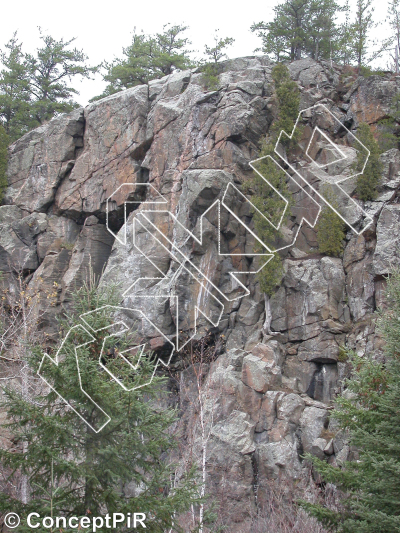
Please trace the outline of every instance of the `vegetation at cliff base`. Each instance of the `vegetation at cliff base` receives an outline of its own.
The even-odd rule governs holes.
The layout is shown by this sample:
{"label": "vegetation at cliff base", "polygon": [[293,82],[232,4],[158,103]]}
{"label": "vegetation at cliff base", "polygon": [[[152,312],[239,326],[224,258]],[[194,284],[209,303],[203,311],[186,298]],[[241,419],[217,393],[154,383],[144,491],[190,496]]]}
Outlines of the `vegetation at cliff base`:
{"label": "vegetation at cliff base", "polygon": [[346,431],[349,437],[349,445],[355,446],[358,458],[353,461],[346,461],[338,467],[312,456],[308,456],[325,482],[334,483],[342,492],[342,508],[336,510],[319,505],[302,502],[303,506],[329,528],[340,533],[400,533],[400,358],[399,354],[400,334],[400,273],[398,266],[387,279],[386,301],[384,307],[378,311],[378,327],[384,341],[383,350],[384,357],[371,353],[361,356],[348,352],[353,368],[352,377],[346,380],[347,394],[337,398],[334,417],[338,422],[341,430]]}
{"label": "vegetation at cliff base", "polygon": [[[58,365],[49,361],[40,368],[57,392],[37,383],[29,392],[14,386],[5,387],[1,408],[7,411],[8,427],[18,445],[16,449],[10,450],[4,448],[0,450],[0,461],[3,480],[8,481],[10,490],[0,492],[0,511],[17,512],[21,518],[20,532],[32,530],[26,525],[26,516],[33,511],[43,516],[82,517],[104,516],[108,513],[140,512],[147,514],[146,523],[147,532],[182,531],[174,522],[174,517],[200,500],[193,469],[185,474],[177,475],[174,464],[167,460],[166,454],[177,445],[169,429],[176,419],[175,411],[154,404],[165,392],[165,379],[155,376],[151,384],[132,390],[149,381],[155,367],[147,355],[141,358],[139,369],[135,372],[119,354],[125,350],[129,342],[128,338],[111,336],[113,319],[112,312],[102,306],[119,304],[120,300],[116,286],[100,289],[91,282],[73,294],[73,310],[62,323],[61,338],[75,326],[64,342]],[[31,384],[44,353],[37,345],[31,349],[29,362]],[[22,476],[28,480],[29,496],[23,501],[15,496],[12,488]],[[85,316],[90,331],[94,331],[94,341],[88,342],[87,330],[77,327],[79,315],[93,310],[99,311]],[[124,390],[106,371],[112,372],[130,390]],[[104,409],[111,420],[99,431],[106,418],[98,406]],[[77,346],[80,374],[78,380],[75,353]],[[136,354],[128,355],[126,350],[124,354],[134,365]],[[102,346],[103,350],[103,368],[98,364]],[[78,411],[90,425],[85,422],[71,407]],[[54,359],[56,351],[55,347],[50,353]]]}

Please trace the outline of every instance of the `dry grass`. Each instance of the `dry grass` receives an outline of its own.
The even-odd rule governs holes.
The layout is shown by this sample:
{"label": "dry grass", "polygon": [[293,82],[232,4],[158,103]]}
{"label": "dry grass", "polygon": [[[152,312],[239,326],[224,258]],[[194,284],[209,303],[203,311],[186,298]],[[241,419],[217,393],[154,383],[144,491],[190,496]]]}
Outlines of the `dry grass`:
{"label": "dry grass", "polygon": [[[256,513],[244,524],[242,529],[234,528],[235,533],[329,533],[314,517],[309,516],[297,503],[300,498],[314,503],[319,502],[332,509],[336,509],[340,506],[338,493],[335,487],[329,484],[321,488],[314,483],[310,471],[306,469],[303,478],[297,482],[289,479],[269,480],[263,484],[262,504],[260,501]],[[227,516],[224,521],[219,520],[218,525],[222,531],[233,531]]]}

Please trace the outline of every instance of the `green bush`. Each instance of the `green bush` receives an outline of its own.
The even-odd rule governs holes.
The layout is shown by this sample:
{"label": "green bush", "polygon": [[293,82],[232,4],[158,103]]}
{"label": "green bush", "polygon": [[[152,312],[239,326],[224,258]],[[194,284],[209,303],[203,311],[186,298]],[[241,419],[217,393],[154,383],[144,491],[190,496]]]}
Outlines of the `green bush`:
{"label": "green bush", "polygon": [[[287,134],[291,134],[295,122],[298,116],[300,101],[300,93],[297,84],[291,80],[289,72],[285,65],[279,63],[273,67],[271,74],[274,81],[278,106],[278,118],[271,128],[271,132],[272,137],[277,137],[283,129]],[[296,138],[290,140],[284,135],[281,140],[283,144],[290,146],[297,142],[300,130],[296,130]]]}
{"label": "green bush", "polygon": [[275,254],[274,256],[260,272],[258,275],[258,279],[260,286],[261,291],[268,295],[270,297],[272,296],[275,290],[280,284],[283,274],[283,262],[279,254]]}
{"label": "green bush", "polygon": [[386,72],[379,69],[375,70],[374,71],[371,67],[365,66],[361,66],[360,69],[360,75],[364,77],[369,77],[374,75],[382,77],[385,77],[387,73]]}
{"label": "green bush", "polygon": [[207,90],[216,90],[219,88],[218,65],[215,63],[209,63],[203,67],[202,72],[202,80]]}
{"label": "green bush", "polygon": [[[300,100],[299,90],[297,84],[291,80],[287,67],[282,64],[276,64],[271,73],[275,88],[278,111],[278,117],[271,127],[269,132],[268,141],[263,142],[259,158],[265,158],[253,165],[262,176],[268,177],[268,182],[289,201],[285,214],[285,220],[290,214],[292,204],[291,195],[288,186],[286,173],[277,166],[272,159],[264,156],[273,156],[276,142],[281,131],[291,134],[293,127],[298,115]],[[245,186],[252,194],[251,201],[258,210],[254,212],[253,220],[256,234],[264,243],[273,249],[279,247],[279,233],[264,217],[268,218],[276,227],[279,223],[287,203],[274,190],[269,184],[255,172],[253,176]],[[282,279],[283,271],[282,260],[278,253],[273,258],[261,271],[258,275],[261,290],[270,297]],[[298,138],[290,140],[284,136],[281,141],[288,149],[296,142]],[[256,252],[262,252],[261,247],[257,247]]]}
{"label": "green bush", "polygon": [[7,178],[6,174],[7,168],[7,160],[8,156],[7,152],[7,148],[9,144],[9,139],[2,125],[0,125],[0,204],[3,199],[4,192],[7,186]]}
{"label": "green bush", "polygon": [[[375,139],[369,125],[366,123],[360,123],[357,132],[357,139],[371,152],[366,166],[363,173],[357,177],[357,189],[356,187],[357,196],[363,201],[370,201],[375,199],[377,195],[377,188],[380,182],[383,169],[383,165],[379,159],[381,152],[378,142]],[[357,156],[356,169],[360,173],[362,169],[365,155],[363,152],[359,152]]]}
{"label": "green bush", "polygon": [[[316,225],[318,248],[319,252],[332,256],[337,257],[341,256],[344,247],[345,229],[345,225],[341,218],[337,215],[335,211],[325,204],[322,208],[318,221]],[[329,185],[325,185],[323,192],[325,197],[334,209],[338,210],[338,206],[331,188]]]}

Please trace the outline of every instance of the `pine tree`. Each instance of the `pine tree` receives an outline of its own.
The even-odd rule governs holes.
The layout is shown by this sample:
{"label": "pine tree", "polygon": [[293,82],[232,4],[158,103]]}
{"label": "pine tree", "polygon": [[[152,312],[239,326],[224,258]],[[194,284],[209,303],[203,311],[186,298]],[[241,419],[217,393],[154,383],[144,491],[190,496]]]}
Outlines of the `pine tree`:
{"label": "pine tree", "polygon": [[75,39],[57,41],[49,35],[44,35],[39,27],[40,37],[43,45],[36,50],[35,54],[25,54],[22,50],[22,44],[18,41],[16,32],[5,46],[6,50],[1,52],[0,58],[3,68],[0,73],[0,118],[12,142],[25,133],[49,120],[59,113],[68,112],[79,106],[72,97],[79,93],[70,83],[73,78],[80,77],[89,78],[98,68],[90,67],[86,64],[87,58],[83,51],[70,47]]}
{"label": "pine tree", "polygon": [[[318,247],[319,252],[331,256],[340,257],[343,251],[345,235],[345,225],[343,221],[331,207],[324,205],[319,216],[316,226]],[[325,185],[323,193],[325,197],[334,209],[338,210],[338,206],[331,188],[327,185]]]}
{"label": "pine tree", "polygon": [[354,36],[353,27],[351,20],[351,12],[349,2],[349,0],[346,0],[342,10],[344,12],[345,16],[344,22],[338,27],[339,33],[339,38],[337,44],[337,50],[335,54],[337,61],[345,66],[350,64],[355,58]]}
{"label": "pine tree", "polygon": [[274,8],[275,16],[271,22],[261,22],[251,25],[251,31],[256,32],[263,42],[262,51],[273,56],[277,62],[287,59],[291,61],[301,59],[303,53],[317,60],[322,58],[329,59],[336,51],[337,31],[335,19],[340,8],[334,0],[285,0]]}
{"label": "pine tree", "polygon": [[366,56],[368,52],[370,33],[372,29],[376,26],[373,16],[374,11],[374,7],[372,7],[372,0],[357,0],[356,5],[356,17],[352,27],[354,38],[354,50],[359,70],[365,64]]}
{"label": "pine tree", "polygon": [[[367,123],[360,123],[360,124],[357,130],[357,137],[362,144],[370,151],[370,156],[363,172],[357,178],[357,186],[356,191],[359,198],[363,201],[370,201],[375,199],[377,192],[377,188],[381,179],[381,175],[383,170],[382,162],[379,159],[381,152],[378,142],[375,139],[370,127]],[[358,152],[357,161],[355,167],[358,172],[362,171],[364,163],[364,153]]]}
{"label": "pine tree", "polygon": [[29,69],[25,56],[22,51],[22,45],[18,40],[16,31],[12,38],[6,43],[5,48],[0,54],[0,60],[3,67],[0,73],[0,119],[10,140],[14,141],[28,131],[32,127],[30,114]]}
{"label": "pine tree", "polygon": [[2,201],[4,192],[6,188],[8,183],[6,174],[7,168],[7,163],[8,157],[7,148],[9,144],[9,138],[6,133],[4,128],[0,124],[0,204]]}
{"label": "pine tree", "polygon": [[205,45],[205,55],[215,64],[227,57],[225,49],[233,44],[235,40],[231,37],[219,38],[218,34],[216,29],[214,37],[214,45],[212,46]]}
{"label": "pine tree", "polygon": [[208,90],[215,90],[219,88],[218,67],[218,63],[223,59],[227,59],[226,49],[234,43],[234,39],[230,37],[220,38],[218,35],[218,30],[215,30],[214,41],[214,46],[205,45],[204,50],[207,58],[210,62],[202,67],[202,72],[203,74],[202,79],[205,85]]}
{"label": "pine tree", "polygon": [[[151,384],[131,390],[148,381],[155,367],[147,356],[141,358],[139,369],[135,372],[119,354],[123,352],[133,365],[137,362],[137,355],[128,356],[125,350],[132,339],[111,335],[113,318],[109,306],[120,303],[116,287],[96,288],[92,282],[73,294],[74,312],[61,322],[65,332],[77,324],[77,316],[99,308],[103,310],[86,315],[87,329],[76,328],[65,338],[58,366],[48,360],[40,368],[56,391],[37,387],[35,395],[28,397],[14,388],[6,388],[2,407],[6,409],[11,432],[19,446],[17,451],[0,450],[0,462],[4,472],[9,469],[11,482],[19,475],[27,476],[30,488],[30,499],[26,504],[5,493],[0,493],[0,510],[18,512],[21,518],[21,525],[17,531],[31,531],[24,520],[31,511],[44,516],[101,516],[113,513],[141,512],[147,514],[146,531],[161,533],[167,530],[181,531],[174,523],[174,517],[198,501],[196,484],[192,472],[173,483],[174,466],[163,456],[177,444],[168,429],[175,420],[175,411],[155,406],[155,400],[163,394],[164,378],[155,376]],[[36,346],[28,360],[33,376],[38,368],[43,356],[42,350]],[[88,340],[87,331],[94,331],[95,340],[77,350],[81,378],[77,376],[75,348]],[[105,422],[100,407],[112,418],[99,432],[92,431]],[[99,357],[103,346],[102,361],[107,370],[99,366]],[[126,385],[128,391],[124,390],[111,375]],[[129,482],[131,495],[123,495]],[[80,380],[83,388],[92,401],[81,391]],[[121,526],[120,531],[129,531]],[[102,527],[98,531],[108,531]]]}
{"label": "pine tree", "polygon": [[147,83],[151,80],[160,78],[171,73],[175,70],[183,70],[191,67],[194,63],[190,60],[188,47],[191,43],[188,38],[181,36],[188,28],[187,26],[166,24],[163,28],[163,32],[152,35],[138,34],[134,31],[131,45],[123,49],[124,59],[117,59],[111,63],[106,62],[102,65],[106,72],[103,76],[104,81],[109,82],[103,94],[92,99],[94,101],[128,88]]}
{"label": "pine tree", "polygon": [[27,54],[26,59],[29,71],[29,92],[31,96],[30,112],[35,126],[43,124],[57,114],[67,112],[80,106],[71,98],[79,92],[66,82],[78,77],[89,78],[97,69],[86,64],[87,58],[83,51],[76,48],[71,49],[70,45],[74,42],[74,38],[66,41],[62,38],[58,41],[49,35],[44,35],[39,27],[40,36],[43,46],[37,50],[35,55]]}
{"label": "pine tree", "polygon": [[386,309],[378,311],[378,325],[384,340],[384,359],[376,358],[372,355],[362,357],[349,353],[353,366],[353,376],[345,383],[350,394],[338,399],[334,416],[339,422],[341,429],[349,433],[349,443],[357,448],[359,458],[355,461],[347,461],[339,468],[317,459],[309,457],[325,481],[336,484],[343,493],[342,509],[338,511],[317,505],[301,503],[308,511],[329,527],[342,533],[400,533],[400,356],[399,352],[400,338],[400,271],[398,267],[387,280]]}

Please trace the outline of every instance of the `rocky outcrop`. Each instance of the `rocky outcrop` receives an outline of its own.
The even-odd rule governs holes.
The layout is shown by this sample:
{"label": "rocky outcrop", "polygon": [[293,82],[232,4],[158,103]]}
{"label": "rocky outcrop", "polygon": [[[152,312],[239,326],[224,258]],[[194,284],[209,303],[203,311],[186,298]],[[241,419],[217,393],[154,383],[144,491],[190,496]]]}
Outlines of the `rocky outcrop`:
{"label": "rocky outcrop", "polygon": [[[267,498],[266,485],[269,478],[301,477],[304,451],[333,462],[343,461],[351,451],[330,417],[332,399],[341,389],[341,379],[349,372],[341,348],[347,344],[361,354],[381,347],[371,314],[382,301],[384,277],[399,260],[400,209],[397,201],[400,182],[400,152],[393,148],[381,156],[384,170],[378,198],[365,206],[374,223],[361,235],[348,231],[343,259],[318,255],[314,229],[304,224],[293,247],[285,255],[282,283],[270,299],[261,292],[255,271],[263,264],[253,254],[255,242],[251,211],[237,191],[253,174],[248,162],[258,157],[261,138],[266,134],[277,112],[271,76],[272,63],[267,57],[249,57],[225,62],[221,67],[220,89],[207,92],[201,72],[180,72],[122,92],[58,118],[24,136],[10,147],[9,184],[0,213],[0,269],[11,279],[15,271],[22,270],[29,280],[29,291],[39,295],[36,311],[46,334],[56,336],[56,317],[69,303],[71,291],[88,277],[90,266],[103,283],[120,282],[122,306],[133,309],[140,303],[147,320],[141,331],[155,351],[165,349],[166,339],[176,342],[177,331],[191,337],[199,310],[194,342],[207,338],[214,348],[202,381],[203,414],[207,423],[207,491],[219,498],[223,492],[231,532],[248,531],[248,516]],[[374,124],[386,115],[400,83],[397,77],[346,78],[339,67],[306,59],[289,64],[290,73],[301,89],[301,110],[322,102],[346,129],[354,130],[362,120]],[[184,348],[173,356],[172,367],[175,374],[183,424],[182,442],[198,455],[204,446],[199,425],[197,374]],[[324,126],[347,154],[347,166],[338,162],[333,172],[346,177],[357,152],[344,138],[345,130],[329,119]],[[217,199],[231,207],[221,211],[220,239],[212,206]],[[148,227],[162,227],[162,239],[155,239]],[[137,324],[134,311],[124,317],[129,324]],[[354,193],[355,180],[348,183],[348,194]],[[155,211],[148,220],[143,217],[148,209]],[[236,280],[229,275],[237,270],[241,273]],[[204,273],[205,283],[199,281],[198,272]]]}

